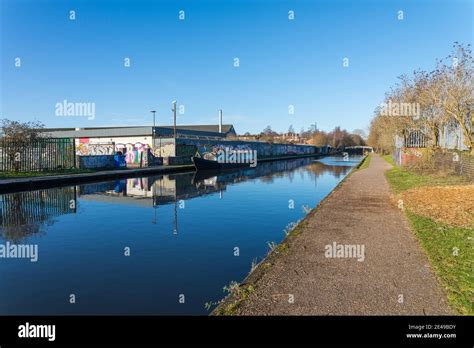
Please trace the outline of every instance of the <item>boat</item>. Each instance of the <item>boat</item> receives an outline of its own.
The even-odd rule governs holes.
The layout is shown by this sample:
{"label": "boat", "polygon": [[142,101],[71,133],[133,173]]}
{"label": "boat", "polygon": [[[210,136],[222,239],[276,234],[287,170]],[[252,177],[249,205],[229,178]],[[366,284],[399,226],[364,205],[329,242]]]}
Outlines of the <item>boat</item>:
{"label": "boat", "polygon": [[242,168],[246,168],[250,167],[251,163],[221,163],[216,160],[206,159],[201,157],[193,156],[192,160],[195,166],[196,170],[229,170]]}
{"label": "boat", "polygon": [[227,161],[222,162],[217,160],[217,157],[215,153],[208,152],[201,155],[197,152],[195,156],[191,157],[193,163],[194,163],[196,170],[213,170],[218,171],[227,170],[231,170],[243,168],[248,168],[253,165],[249,161],[245,161],[236,163]]}
{"label": "boat", "polygon": [[238,168],[234,170],[230,170],[223,172],[220,170],[203,170],[195,171],[192,180],[192,184],[196,185],[200,183],[205,183],[209,182],[214,181],[218,183],[229,183],[234,182],[235,179],[244,175],[245,171]]}

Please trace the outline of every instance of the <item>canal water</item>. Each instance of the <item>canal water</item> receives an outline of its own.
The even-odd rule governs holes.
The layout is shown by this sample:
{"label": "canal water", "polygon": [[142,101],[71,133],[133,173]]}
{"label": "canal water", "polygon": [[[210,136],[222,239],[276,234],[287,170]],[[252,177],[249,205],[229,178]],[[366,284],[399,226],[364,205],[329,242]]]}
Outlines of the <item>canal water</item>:
{"label": "canal water", "polygon": [[109,314],[175,315],[180,314],[201,315],[209,313],[204,304],[218,301],[226,295],[222,288],[234,281],[241,282],[250,271],[252,263],[261,261],[269,251],[269,243],[283,241],[286,227],[302,218],[340,182],[362,158],[353,156],[347,160],[330,157],[318,160],[308,158],[259,164],[256,168],[230,173],[189,173],[121,179],[111,181],[0,195],[0,280],[0,315]]}

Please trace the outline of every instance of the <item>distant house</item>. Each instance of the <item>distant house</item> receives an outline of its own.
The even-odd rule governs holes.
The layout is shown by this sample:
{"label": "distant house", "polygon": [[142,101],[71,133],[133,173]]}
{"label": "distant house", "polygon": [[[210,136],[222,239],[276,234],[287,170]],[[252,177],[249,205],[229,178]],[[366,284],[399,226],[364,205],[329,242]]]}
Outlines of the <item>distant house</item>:
{"label": "distant house", "polygon": [[275,136],[274,140],[286,142],[297,143],[301,142],[301,138],[298,134],[290,132],[288,133],[284,133],[280,135]]}
{"label": "distant house", "polygon": [[290,132],[277,135],[273,139],[277,142],[289,143],[296,144],[312,144],[312,139],[297,133]]}
{"label": "distant house", "polygon": [[248,133],[245,133],[247,134],[237,136],[239,140],[246,141],[258,141],[258,135],[252,135]]}

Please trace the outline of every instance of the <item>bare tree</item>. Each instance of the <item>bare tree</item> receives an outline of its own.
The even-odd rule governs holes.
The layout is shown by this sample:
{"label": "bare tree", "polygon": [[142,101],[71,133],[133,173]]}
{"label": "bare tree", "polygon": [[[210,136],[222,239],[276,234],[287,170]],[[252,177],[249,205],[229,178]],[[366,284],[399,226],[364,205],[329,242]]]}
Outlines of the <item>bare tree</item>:
{"label": "bare tree", "polygon": [[322,131],[317,131],[313,134],[312,141],[313,145],[318,146],[323,146],[328,145],[328,137],[326,132]]}
{"label": "bare tree", "polygon": [[[451,127],[455,129],[461,129],[463,136],[464,144],[474,154],[474,130],[472,112],[474,104],[474,88],[473,59],[469,44],[465,47],[456,42],[454,46],[454,53],[443,60],[437,61],[435,70],[429,72],[417,70],[410,76],[405,75],[400,77],[399,83],[386,94],[384,104],[393,103],[397,106],[396,114],[385,114],[383,108],[376,108],[375,116],[371,123],[368,143],[375,148],[386,152],[393,151],[395,135],[409,134],[413,130],[421,130],[429,140],[429,144],[432,149],[438,146],[445,127]],[[398,112],[400,110],[416,110],[415,113]]]}
{"label": "bare tree", "polygon": [[313,133],[312,134],[312,144],[316,146],[320,146],[329,145],[335,148],[341,148],[349,146],[365,145],[365,141],[361,136],[354,133],[350,133],[343,129],[339,127],[335,127],[333,131],[327,133],[323,131],[319,130]]}
{"label": "bare tree", "polygon": [[18,121],[14,121],[6,119],[2,119],[0,129],[0,138],[2,141],[2,147],[5,154],[13,164],[14,169],[17,173],[20,169],[20,157],[23,151],[34,142],[45,137],[44,133],[41,131],[44,126],[41,122],[36,121],[23,123]]}
{"label": "bare tree", "polygon": [[473,116],[472,114],[474,106],[474,62],[469,44],[465,47],[456,42],[454,45],[454,54],[447,57],[452,63],[450,64],[444,63],[439,69],[443,79],[445,96],[442,101],[443,108],[447,115],[454,120],[461,130],[463,134],[464,143],[470,150],[471,154],[474,154],[474,135]]}

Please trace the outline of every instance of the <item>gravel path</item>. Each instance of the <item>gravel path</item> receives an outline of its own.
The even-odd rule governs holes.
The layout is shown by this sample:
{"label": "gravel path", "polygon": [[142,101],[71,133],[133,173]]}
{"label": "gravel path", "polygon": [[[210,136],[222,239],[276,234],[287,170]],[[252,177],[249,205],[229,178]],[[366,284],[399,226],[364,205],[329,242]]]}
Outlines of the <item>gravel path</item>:
{"label": "gravel path", "polygon": [[[245,282],[255,284],[256,288],[236,311],[239,315],[359,315],[417,315],[452,314],[442,290],[436,279],[427,259],[403,214],[391,198],[391,191],[383,173],[391,166],[379,156],[373,156],[369,168],[356,171],[333,192],[310,218],[299,236],[290,239],[288,252],[270,256],[271,268],[259,267]],[[334,243],[364,246],[364,260],[359,262],[357,257],[333,258],[325,256],[326,246]]]}

